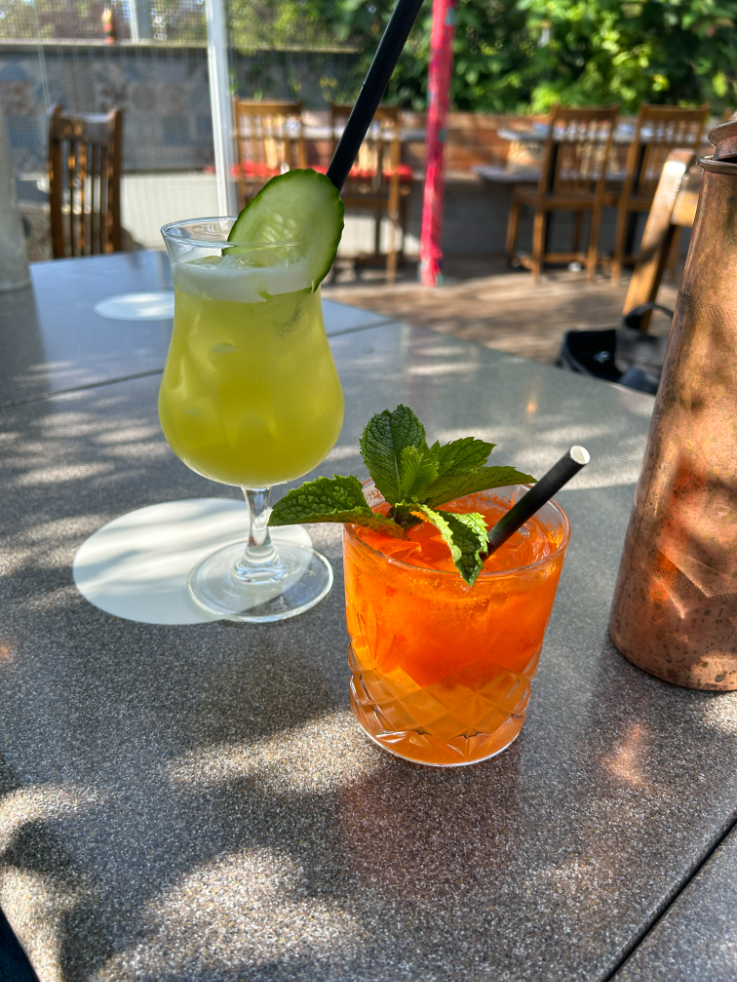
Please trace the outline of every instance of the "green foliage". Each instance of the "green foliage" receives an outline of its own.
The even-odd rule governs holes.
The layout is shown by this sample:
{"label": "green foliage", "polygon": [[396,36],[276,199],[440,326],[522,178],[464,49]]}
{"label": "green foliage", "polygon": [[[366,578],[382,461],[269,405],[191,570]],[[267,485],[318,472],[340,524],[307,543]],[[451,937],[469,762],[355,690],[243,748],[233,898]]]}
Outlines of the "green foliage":
{"label": "green foliage", "polygon": [[[336,43],[329,25],[316,9],[301,0],[226,0],[230,37],[235,47],[242,51],[301,48],[319,50]],[[324,0],[325,5],[329,7],[329,0]]]}
{"label": "green foliage", "polygon": [[641,102],[695,105],[707,101],[715,112],[737,100],[737,39],[734,32],[735,3],[716,0],[654,0],[626,3],[615,0],[576,3],[570,0],[517,0],[517,6],[526,8],[530,33],[541,41],[544,29],[549,32],[548,44],[540,44],[526,75],[533,83],[530,92],[530,109],[545,112],[553,103],[586,104],[619,103],[624,111],[635,112]]}
{"label": "green foliage", "polygon": [[[715,114],[737,106],[737,0],[457,0],[455,58],[451,97],[454,110],[486,112],[547,112],[556,101],[568,105],[619,103],[622,112],[635,113],[642,102],[683,105],[709,104]],[[300,99],[302,85],[292,71],[295,50],[310,51],[324,101],[354,101],[396,0],[227,0],[231,41],[241,52],[259,51],[266,74],[270,65]],[[102,37],[101,4],[86,0],[0,0],[0,38]],[[417,112],[426,109],[428,60],[432,0],[426,0],[385,97]],[[155,39],[200,42],[205,38],[204,0],[150,0],[156,16]],[[121,30],[128,10],[124,0],[112,0]],[[332,63],[329,51],[344,53],[349,65],[347,72]]]}
{"label": "green foliage", "polygon": [[[715,113],[737,104],[737,3],[732,0],[644,0],[635,3],[618,0],[458,0],[452,102],[456,110],[499,112],[546,112],[556,102],[568,105],[619,103],[623,112],[635,113],[641,102],[694,106],[707,101]],[[352,43],[362,52],[356,61],[354,78],[336,96],[354,98],[393,7],[393,0],[303,0],[304,16],[330,32],[337,40]],[[388,89],[387,99],[417,110],[425,109],[427,69],[432,1],[427,0]]]}

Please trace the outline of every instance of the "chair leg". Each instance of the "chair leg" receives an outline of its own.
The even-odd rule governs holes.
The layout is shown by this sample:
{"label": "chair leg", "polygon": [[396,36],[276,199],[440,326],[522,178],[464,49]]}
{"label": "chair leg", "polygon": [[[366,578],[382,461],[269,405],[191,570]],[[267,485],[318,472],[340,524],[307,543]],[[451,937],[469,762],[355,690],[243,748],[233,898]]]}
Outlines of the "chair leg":
{"label": "chair leg", "polygon": [[397,258],[396,250],[397,244],[397,234],[399,218],[399,196],[400,190],[398,176],[393,176],[390,181],[388,206],[389,230],[389,236],[387,262],[387,280],[388,284],[394,284],[396,278]]}
{"label": "chair leg", "polygon": [[615,287],[620,284],[622,269],[626,246],[627,224],[628,215],[626,203],[620,202],[618,207],[616,231],[615,230],[614,252],[612,262],[612,280]]}
{"label": "chair leg", "polygon": [[396,216],[390,216],[390,223],[386,273],[386,280],[389,285],[394,285],[396,278],[397,260],[396,241],[397,223]]}
{"label": "chair leg", "polygon": [[679,257],[679,250],[681,231],[681,227],[676,226],[673,231],[673,235],[668,256],[665,275],[667,280],[671,282],[675,280],[676,273]]}
{"label": "chair leg", "polygon": [[515,256],[515,247],[518,229],[521,206],[519,202],[513,201],[510,212],[508,222],[506,245],[506,253],[508,262],[511,263]]}
{"label": "chair leg", "polygon": [[601,213],[601,204],[596,202],[591,214],[591,218],[587,264],[587,281],[591,282],[595,279],[598,257],[598,241]]}
{"label": "chair leg", "polygon": [[532,259],[531,266],[532,264],[533,281],[535,284],[539,283],[542,268],[545,256],[545,232],[547,221],[547,212],[539,208],[535,213],[533,227]]}
{"label": "chair leg", "polygon": [[408,196],[405,195],[400,198],[400,226],[401,232],[400,245],[398,251],[398,255],[404,262],[405,243],[407,234],[408,200]]}

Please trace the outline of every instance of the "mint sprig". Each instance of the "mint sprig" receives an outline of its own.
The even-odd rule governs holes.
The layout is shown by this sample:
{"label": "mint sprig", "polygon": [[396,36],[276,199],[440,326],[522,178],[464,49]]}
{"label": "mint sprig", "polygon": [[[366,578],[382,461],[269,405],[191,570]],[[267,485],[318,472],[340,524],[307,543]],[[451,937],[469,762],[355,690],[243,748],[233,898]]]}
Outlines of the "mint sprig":
{"label": "mint sprig", "polygon": [[390,506],[387,516],[375,513],[368,506],[358,477],[317,478],[289,492],[274,507],[269,522],[272,526],[309,522],[345,522],[365,526],[392,536],[404,537],[407,530],[423,520],[431,522],[439,531],[449,547],[455,566],[467,584],[472,586],[483,567],[481,556],[487,546],[486,527],[483,517],[476,513],[459,514],[436,510],[443,504],[466,495],[506,485],[533,482],[534,478],[511,467],[488,467],[485,462],[495,445],[470,437],[462,438],[441,446],[438,442],[428,448],[424,426],[410,408],[400,405],[392,412],[387,410],[372,417],[365,429],[360,442],[363,459],[376,487]]}

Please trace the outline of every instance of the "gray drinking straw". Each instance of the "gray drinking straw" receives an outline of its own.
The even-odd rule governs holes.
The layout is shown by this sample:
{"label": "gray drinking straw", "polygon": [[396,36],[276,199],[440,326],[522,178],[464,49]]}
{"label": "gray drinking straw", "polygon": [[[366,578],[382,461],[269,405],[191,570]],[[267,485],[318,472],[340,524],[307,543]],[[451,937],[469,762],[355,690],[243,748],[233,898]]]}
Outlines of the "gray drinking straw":
{"label": "gray drinking straw", "polygon": [[493,526],[488,535],[488,546],[485,556],[490,556],[515,532],[528,520],[590,461],[590,453],[583,446],[573,446],[565,455],[561,457],[539,481],[528,490],[524,496]]}
{"label": "gray drinking straw", "polygon": [[398,0],[378,47],[351,113],[338,143],[327,171],[327,175],[340,192],[349,174],[405,44],[411,29],[423,4],[423,0]]}

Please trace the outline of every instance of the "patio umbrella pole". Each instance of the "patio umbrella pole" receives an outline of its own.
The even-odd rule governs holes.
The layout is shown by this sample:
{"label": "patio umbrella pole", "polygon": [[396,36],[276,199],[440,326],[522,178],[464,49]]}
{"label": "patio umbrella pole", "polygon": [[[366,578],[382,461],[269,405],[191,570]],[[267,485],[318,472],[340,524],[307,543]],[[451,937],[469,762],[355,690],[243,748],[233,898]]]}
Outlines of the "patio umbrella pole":
{"label": "patio umbrella pole", "polygon": [[327,171],[327,175],[337,188],[341,191],[348,176],[393,72],[424,0],[398,0],[381,40]]}
{"label": "patio umbrella pole", "polygon": [[433,286],[442,282],[442,252],[441,243],[444,199],[444,148],[446,136],[446,125],[452,79],[456,0],[433,0],[433,9],[428,78],[428,108],[426,130],[426,173],[424,191],[420,257],[421,261],[420,272],[421,280],[424,285]]}
{"label": "patio umbrella pole", "polygon": [[30,282],[27,249],[18,204],[12,158],[4,120],[3,110],[0,105],[0,292],[27,287]]}
{"label": "patio umbrella pole", "polygon": [[213,130],[213,138],[219,214],[223,216],[237,215],[235,190],[231,176],[234,163],[233,144],[233,124],[231,102],[228,84],[227,37],[224,0],[206,0],[209,87]]}

